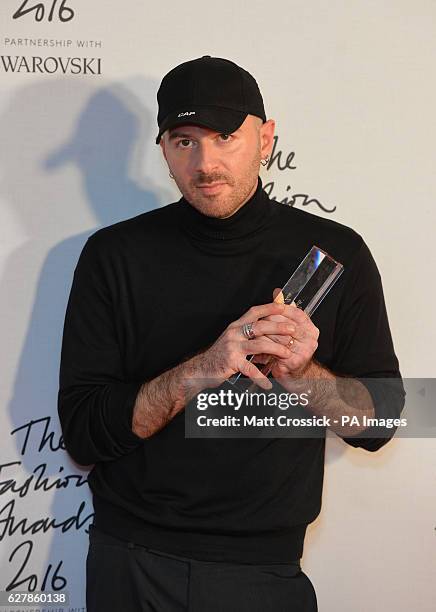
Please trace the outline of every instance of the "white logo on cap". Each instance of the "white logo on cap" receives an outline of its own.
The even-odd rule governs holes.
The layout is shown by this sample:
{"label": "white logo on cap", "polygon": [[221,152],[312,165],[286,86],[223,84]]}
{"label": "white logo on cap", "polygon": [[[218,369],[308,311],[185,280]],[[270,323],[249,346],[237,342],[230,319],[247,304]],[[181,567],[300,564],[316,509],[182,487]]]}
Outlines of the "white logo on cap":
{"label": "white logo on cap", "polygon": [[191,111],[189,112],[180,113],[179,112],[178,117],[189,116],[195,114],[195,111]]}

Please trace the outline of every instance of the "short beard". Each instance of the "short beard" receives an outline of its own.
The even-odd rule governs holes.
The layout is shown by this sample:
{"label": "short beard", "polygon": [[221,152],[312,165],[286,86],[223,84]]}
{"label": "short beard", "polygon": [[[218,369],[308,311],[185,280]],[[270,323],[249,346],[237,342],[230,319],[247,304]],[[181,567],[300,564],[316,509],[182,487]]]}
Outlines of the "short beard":
{"label": "short beard", "polygon": [[195,199],[194,203],[190,201],[189,194],[185,194],[182,186],[177,183],[180,190],[188,202],[201,213],[207,216],[217,218],[225,218],[230,216],[236,212],[247,199],[257,181],[259,174],[261,156],[259,144],[244,179],[237,184],[233,177],[229,177],[217,174],[205,175],[201,176],[197,182],[192,187],[193,191],[196,189],[195,185],[205,184],[222,181],[227,182],[234,190],[226,200],[217,208],[214,197],[209,198],[210,205],[204,205],[206,195],[200,200]]}

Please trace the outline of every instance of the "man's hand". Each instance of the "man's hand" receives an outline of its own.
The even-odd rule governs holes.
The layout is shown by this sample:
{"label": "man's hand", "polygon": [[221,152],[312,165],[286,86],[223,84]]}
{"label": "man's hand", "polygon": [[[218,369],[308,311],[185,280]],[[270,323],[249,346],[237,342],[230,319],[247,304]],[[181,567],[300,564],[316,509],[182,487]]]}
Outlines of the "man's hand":
{"label": "man's hand", "polygon": [[[265,389],[271,389],[272,385],[266,376],[264,376],[254,364],[246,359],[247,355],[268,354],[280,358],[281,362],[287,363],[287,359],[292,357],[291,349],[286,346],[288,339],[296,332],[295,323],[288,316],[280,316],[288,306],[273,302],[252,307],[241,317],[230,324],[213,344],[205,351],[192,358],[192,378],[205,379],[209,381],[202,388],[218,386],[231,376],[240,372]],[[242,331],[243,323],[253,323],[252,329],[256,337],[250,340],[245,337]]]}
{"label": "man's hand", "polygon": [[[340,436],[356,437],[366,429],[366,425],[342,425],[341,417],[345,416],[351,418],[357,416],[360,422],[362,417],[373,418],[375,414],[375,409],[370,393],[360,381],[336,375],[312,358],[318,346],[319,330],[304,312],[293,305],[286,305],[282,314],[268,316],[266,320],[283,321],[290,321],[295,327],[295,332],[289,337],[271,335],[270,339],[278,343],[288,343],[292,340],[292,355],[287,358],[273,357],[273,364],[271,370],[272,376],[289,392],[296,392],[307,391],[307,385],[310,381],[311,400],[308,411],[317,416],[326,416],[331,418],[332,424],[329,428]],[[252,359],[257,363],[267,363],[271,361],[271,354],[258,354]],[[283,296],[280,289],[276,288],[273,293],[275,302],[283,303]]]}
{"label": "man's hand", "polygon": [[[252,307],[241,317],[230,324],[210,347],[142,385],[135,402],[132,421],[132,431],[141,438],[147,438],[159,431],[173,419],[197,393],[208,387],[218,386],[231,376],[239,372],[243,373],[260,386],[271,390],[272,384],[246,356],[251,354],[266,353],[285,359],[290,357],[291,352],[284,342],[275,341],[267,336],[281,339],[290,337],[295,331],[295,327],[285,316],[280,322],[260,318],[281,314],[285,308],[284,304],[272,303]],[[252,328],[256,339],[249,340],[243,335],[242,327],[244,323],[254,323]]]}
{"label": "man's hand", "polygon": [[[318,346],[319,330],[302,310],[292,304],[290,305],[284,305],[284,310],[279,314],[270,315],[265,318],[269,321],[286,322],[295,328],[295,331],[289,336],[268,335],[270,339],[277,343],[288,345],[291,351],[290,355],[286,357],[277,356],[274,360],[271,373],[274,378],[279,379],[285,377],[300,378],[305,375],[312,362],[312,358]],[[272,353],[257,354],[252,360],[256,363],[267,363],[271,358]],[[280,288],[276,288],[273,293],[273,297],[275,302],[283,304],[283,295]]]}

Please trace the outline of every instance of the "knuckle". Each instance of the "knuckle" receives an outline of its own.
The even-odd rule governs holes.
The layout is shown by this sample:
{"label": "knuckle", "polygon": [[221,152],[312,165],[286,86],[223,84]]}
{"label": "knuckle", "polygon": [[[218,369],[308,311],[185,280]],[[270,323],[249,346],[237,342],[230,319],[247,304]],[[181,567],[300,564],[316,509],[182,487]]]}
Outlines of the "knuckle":
{"label": "knuckle", "polygon": [[222,346],[224,351],[228,352],[230,351],[233,344],[233,340],[231,336],[228,334],[229,335],[225,335],[222,340]]}
{"label": "knuckle", "polygon": [[227,342],[234,338],[239,333],[238,328],[240,327],[236,324],[231,324],[231,325],[227,327],[222,336],[223,342]]}
{"label": "knuckle", "polygon": [[232,364],[236,363],[240,360],[241,356],[240,352],[236,350],[237,349],[233,346],[232,346],[228,348],[228,349],[224,354],[223,356],[225,361]]}
{"label": "knuckle", "polygon": [[241,338],[244,338],[244,335],[240,326],[236,327],[235,327],[230,330],[226,337],[226,342],[228,343],[232,343],[236,341]]}
{"label": "knuckle", "polygon": [[237,351],[236,351],[232,348],[230,348],[226,353],[227,359],[229,362],[234,363],[238,361],[239,357],[239,355]]}

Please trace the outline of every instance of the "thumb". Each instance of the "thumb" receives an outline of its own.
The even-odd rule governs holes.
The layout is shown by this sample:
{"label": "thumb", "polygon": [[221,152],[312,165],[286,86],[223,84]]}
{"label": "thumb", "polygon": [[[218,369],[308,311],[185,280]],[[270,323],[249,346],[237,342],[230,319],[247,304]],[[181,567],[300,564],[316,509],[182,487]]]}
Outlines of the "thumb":
{"label": "thumb", "polygon": [[279,303],[284,303],[284,297],[282,293],[281,288],[275,288],[273,291],[273,298],[274,302]]}

